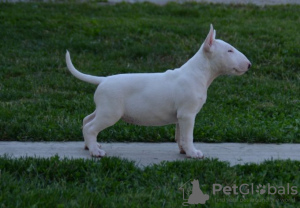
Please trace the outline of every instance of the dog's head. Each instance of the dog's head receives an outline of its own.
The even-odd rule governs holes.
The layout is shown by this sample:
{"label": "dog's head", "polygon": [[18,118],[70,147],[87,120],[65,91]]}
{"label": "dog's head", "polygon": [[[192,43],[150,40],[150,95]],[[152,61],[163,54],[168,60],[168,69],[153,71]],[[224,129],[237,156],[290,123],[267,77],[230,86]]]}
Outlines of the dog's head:
{"label": "dog's head", "polygon": [[241,75],[245,73],[251,66],[251,62],[246,58],[246,56],[229,44],[221,40],[215,39],[216,33],[211,24],[210,30],[203,44],[202,45],[201,49],[204,54],[209,60],[211,67],[216,70],[221,74],[236,75]]}

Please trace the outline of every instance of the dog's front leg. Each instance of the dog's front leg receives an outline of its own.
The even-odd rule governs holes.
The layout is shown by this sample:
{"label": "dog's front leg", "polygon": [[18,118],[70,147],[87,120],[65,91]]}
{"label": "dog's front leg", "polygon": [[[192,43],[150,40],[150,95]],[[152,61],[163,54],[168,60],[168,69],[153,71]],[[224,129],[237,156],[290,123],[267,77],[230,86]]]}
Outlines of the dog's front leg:
{"label": "dog's front leg", "polygon": [[199,150],[196,149],[193,144],[193,133],[195,118],[195,116],[180,116],[182,117],[178,118],[178,123],[180,131],[180,144],[183,149],[188,157],[195,158],[203,158],[203,153]]}
{"label": "dog's front leg", "polygon": [[180,154],[186,154],[186,153],[183,148],[181,144],[181,139],[179,123],[176,124],[175,137],[175,141],[177,142],[180,152]]}

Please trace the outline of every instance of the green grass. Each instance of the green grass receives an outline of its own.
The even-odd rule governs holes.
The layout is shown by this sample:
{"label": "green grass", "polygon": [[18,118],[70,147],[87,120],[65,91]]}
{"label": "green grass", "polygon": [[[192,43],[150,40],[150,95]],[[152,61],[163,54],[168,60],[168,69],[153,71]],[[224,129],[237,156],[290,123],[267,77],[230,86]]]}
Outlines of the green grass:
{"label": "green grass", "polygon": [[[70,160],[54,157],[47,159],[35,159],[29,158],[16,160],[1,156],[0,161],[1,176],[0,181],[0,207],[114,207],[180,207],[184,201],[182,191],[178,189],[184,185],[186,200],[191,193],[191,184],[185,182],[195,179],[199,180],[201,190],[210,197],[206,204],[200,207],[272,207],[298,207],[300,199],[298,195],[287,194],[287,183],[298,188],[296,192],[300,192],[300,162],[284,161],[269,161],[259,165],[250,164],[242,166],[238,165],[231,167],[226,163],[211,159],[197,160],[192,160],[184,162],[167,162],[142,169],[138,169],[132,162],[115,158],[104,158],[100,160]],[[222,187],[254,183],[254,193],[250,193],[244,196],[240,193],[227,195],[220,193],[213,194],[213,184],[221,184]],[[258,184],[272,186],[278,189],[283,185],[286,194],[257,194],[255,189]]]}
{"label": "green grass", "polygon": [[[1,38],[0,49],[0,140],[41,141],[59,141],[82,140],[81,125],[82,119],[94,110],[93,94],[96,87],[78,80],[67,71],[64,59],[66,48],[70,51],[76,67],[85,73],[104,76],[121,73],[150,72],[161,72],[171,68],[181,67],[199,48],[209,29],[209,24],[213,23],[217,31],[217,37],[231,43],[246,55],[254,65],[249,72],[241,77],[220,77],[213,83],[208,92],[208,100],[197,117],[194,134],[195,141],[214,142],[300,142],[300,102],[299,98],[300,86],[300,41],[299,6],[272,6],[268,7],[223,5],[195,4],[156,6],[148,3],[131,5],[127,4],[120,4],[113,6],[102,6],[96,3],[77,4],[65,3],[56,4],[50,3],[7,4],[1,2],[0,21],[0,34]],[[100,133],[101,141],[144,141],[149,142],[174,141],[174,126],[158,127],[140,127],[126,124],[122,121]]]}

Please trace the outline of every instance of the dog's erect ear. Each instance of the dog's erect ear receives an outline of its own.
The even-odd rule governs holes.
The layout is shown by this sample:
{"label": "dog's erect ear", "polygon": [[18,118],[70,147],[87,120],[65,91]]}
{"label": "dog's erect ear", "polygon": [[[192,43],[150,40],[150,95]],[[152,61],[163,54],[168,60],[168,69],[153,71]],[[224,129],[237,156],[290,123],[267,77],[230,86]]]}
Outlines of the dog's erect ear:
{"label": "dog's erect ear", "polygon": [[210,28],[210,30],[204,42],[204,51],[206,52],[210,52],[211,50],[211,46],[212,46],[215,39],[216,33],[217,32],[213,29],[213,25],[211,23]]}
{"label": "dog's erect ear", "polygon": [[216,30],[214,30],[214,34],[213,39],[217,38],[216,37]]}

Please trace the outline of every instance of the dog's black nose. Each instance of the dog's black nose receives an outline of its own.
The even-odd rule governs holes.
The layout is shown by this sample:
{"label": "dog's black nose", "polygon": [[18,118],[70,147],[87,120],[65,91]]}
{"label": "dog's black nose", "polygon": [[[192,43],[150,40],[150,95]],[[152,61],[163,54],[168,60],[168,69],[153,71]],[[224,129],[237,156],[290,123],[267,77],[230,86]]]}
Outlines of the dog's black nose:
{"label": "dog's black nose", "polygon": [[248,64],[248,70],[251,66],[251,63]]}

